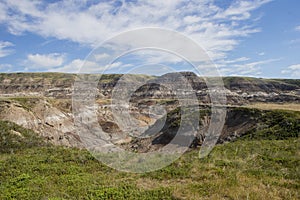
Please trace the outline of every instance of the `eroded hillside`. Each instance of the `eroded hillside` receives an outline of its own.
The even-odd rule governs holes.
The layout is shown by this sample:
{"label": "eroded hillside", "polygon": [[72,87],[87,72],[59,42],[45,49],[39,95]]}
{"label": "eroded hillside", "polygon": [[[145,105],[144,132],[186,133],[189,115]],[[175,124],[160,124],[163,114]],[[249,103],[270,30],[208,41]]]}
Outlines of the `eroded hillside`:
{"label": "eroded hillside", "polygon": [[[223,79],[226,90],[227,102],[234,105],[239,105],[251,102],[290,102],[299,103],[300,99],[300,80],[276,79],[266,79],[243,77],[224,77]],[[66,99],[72,97],[73,85],[77,76],[74,74],[50,73],[21,73],[3,74],[0,74],[0,96],[4,97],[27,96],[48,97]],[[168,86],[176,84],[178,73],[170,73],[159,77],[142,75],[127,75],[127,81],[130,82],[146,82],[135,93],[138,97],[149,98],[166,98],[164,99],[174,98],[175,94],[170,90]],[[197,76],[193,73],[189,72],[181,72],[180,74],[185,78],[197,96],[200,102],[206,103],[209,102],[209,97],[207,87],[204,79]],[[121,74],[105,74],[101,76],[99,74],[98,91],[98,98],[105,99],[111,98],[112,92],[122,76]],[[156,85],[152,83],[163,83],[164,87]]]}
{"label": "eroded hillside", "polygon": [[[175,93],[170,88],[179,83],[177,73],[170,73],[159,77],[142,75],[126,75],[128,87],[138,82],[145,83],[135,91],[130,100],[129,108],[113,105],[111,99],[116,85],[122,83],[122,75],[103,75],[97,85],[98,89],[95,102],[97,118],[96,122],[109,136],[112,142],[125,148],[135,151],[151,151],[162,147],[174,137],[180,125],[180,104]],[[16,73],[14,74],[0,74],[0,120],[10,121],[36,132],[46,140],[54,144],[72,147],[84,147],[78,134],[74,122],[74,116],[72,110],[72,99],[73,85],[77,75],[71,74],[49,73]],[[263,111],[255,109],[241,108],[241,106],[258,103],[274,103],[299,105],[300,80],[280,80],[237,77],[223,77],[226,89],[227,105],[227,115],[219,142],[230,141],[241,136],[256,132],[268,130],[276,135],[284,130],[267,123],[267,116],[274,117],[278,111]],[[194,74],[189,72],[182,72],[180,76],[187,80],[198,100],[200,113],[199,129],[193,131],[192,146],[201,145],[205,137],[205,133],[210,123],[210,98],[207,87],[203,78],[198,77]],[[298,111],[291,114],[283,112],[277,123],[285,123],[282,127],[293,127],[287,132],[299,131],[299,116]],[[136,128],[125,130],[126,119],[119,119],[114,113],[118,110],[128,109]],[[139,138],[141,133],[146,134],[151,131],[151,135],[144,138]],[[163,110],[154,110],[162,106]]]}

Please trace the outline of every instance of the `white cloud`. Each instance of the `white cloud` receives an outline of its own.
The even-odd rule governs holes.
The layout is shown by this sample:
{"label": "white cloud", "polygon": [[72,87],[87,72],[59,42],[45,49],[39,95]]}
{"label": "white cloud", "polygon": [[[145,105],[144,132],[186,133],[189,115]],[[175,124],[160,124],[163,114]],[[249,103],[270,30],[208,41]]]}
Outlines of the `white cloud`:
{"label": "white cloud", "polygon": [[219,66],[228,66],[226,65],[231,64],[243,62],[250,60],[250,58],[246,57],[241,57],[239,58],[238,58],[230,60],[229,59],[223,60],[218,61],[217,64]]}
{"label": "white cloud", "polygon": [[[120,1],[120,5],[116,6],[115,1],[101,1],[97,3],[91,3],[77,0],[73,1],[67,0],[58,1],[54,3],[44,3],[47,1],[31,1],[3,0],[0,4],[0,23],[6,24],[10,32],[14,34],[21,34],[26,31],[41,35],[47,37],[55,37],[93,46],[123,31],[143,27],[161,27],[182,32],[193,39],[208,51],[208,54],[214,59],[226,58],[226,55],[238,45],[240,41],[240,37],[246,37],[256,32],[260,31],[260,29],[252,26],[251,12],[266,3],[270,2],[270,0],[251,0],[246,1],[238,0],[226,9],[221,8],[214,4],[209,0],[192,0],[188,1],[182,0],[167,0],[163,1],[157,0],[131,1]],[[13,11],[13,15],[9,13]]]}
{"label": "white cloud", "polygon": [[300,31],[300,25],[298,26],[296,26],[295,29],[296,31]]}
{"label": "white cloud", "polygon": [[25,63],[28,69],[36,69],[49,68],[61,66],[64,62],[64,55],[56,53],[53,53],[49,54],[29,54]]}
{"label": "white cloud", "polygon": [[260,56],[264,56],[265,54],[265,52],[261,52],[257,54]]}
{"label": "white cloud", "polygon": [[[128,55],[129,57],[130,55],[131,59],[135,59],[135,63],[136,63],[139,65],[149,64],[164,63],[170,63],[170,64],[174,63],[178,63],[183,61],[184,60],[180,57],[169,52],[168,52],[161,50],[153,50],[147,49],[145,50],[135,51]],[[126,57],[123,59],[126,60]]]}
{"label": "white cloud", "polygon": [[11,71],[13,66],[10,64],[0,64],[0,72],[1,72],[4,73],[2,72],[6,73]]}
{"label": "white cloud", "polygon": [[111,68],[117,68],[122,66],[124,64],[121,62],[114,62],[116,63],[112,63],[112,64],[108,66]]}
{"label": "white cloud", "polygon": [[111,57],[110,56],[110,55],[106,53],[103,53],[99,54],[95,54],[94,57],[96,61],[99,61],[103,59]]}
{"label": "white cloud", "polygon": [[13,54],[13,50],[11,49],[6,49],[13,46],[14,46],[11,42],[5,41],[0,41],[0,58],[3,57],[10,55],[12,52]]}
{"label": "white cloud", "polygon": [[196,15],[192,16],[188,16],[184,17],[184,22],[188,23],[186,24],[191,24],[196,23],[200,21],[201,21],[201,17],[195,16]]}
{"label": "white cloud", "polygon": [[61,72],[73,73],[75,73],[79,72],[80,68],[83,66],[84,62],[85,61],[80,59],[76,59],[70,62],[70,63],[58,68],[54,68],[48,70],[50,71]]}
{"label": "white cloud", "polygon": [[251,14],[250,12],[256,9],[264,4],[271,2],[273,0],[258,0],[248,1],[238,0],[227,9],[223,11],[223,10],[216,15],[216,18],[228,18],[232,20],[244,20],[250,18]]}
{"label": "white cloud", "polygon": [[291,77],[300,78],[300,64],[296,64],[294,65],[288,66],[288,67],[280,72],[283,74],[289,74]]}
{"label": "white cloud", "polygon": [[227,75],[234,76],[256,76],[261,74],[261,67],[267,64],[281,60],[282,59],[269,59],[265,60],[252,62],[239,63],[228,66],[222,66],[220,70],[222,74],[222,75],[227,76]]}
{"label": "white cloud", "polygon": [[75,59],[73,60],[67,64],[61,67],[52,68],[47,71],[56,72],[75,73],[101,73],[105,70],[112,70],[110,69],[121,68],[129,67],[133,66],[129,64],[125,64],[121,62],[115,62],[109,65],[103,66],[100,65],[96,62],[85,60],[79,59]]}

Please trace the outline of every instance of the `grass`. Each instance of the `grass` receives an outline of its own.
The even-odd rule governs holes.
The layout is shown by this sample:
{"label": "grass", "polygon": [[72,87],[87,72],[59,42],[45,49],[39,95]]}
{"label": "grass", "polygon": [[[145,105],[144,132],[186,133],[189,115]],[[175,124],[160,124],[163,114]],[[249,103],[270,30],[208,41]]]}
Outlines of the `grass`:
{"label": "grass", "polygon": [[5,121],[0,121],[0,153],[13,153],[27,148],[36,147],[47,145],[46,143],[42,141],[42,139],[37,136],[32,130],[26,129],[11,122]]}
{"label": "grass", "polygon": [[257,139],[261,139],[278,140],[292,138],[300,138],[300,112],[294,111],[285,111],[281,110],[267,111],[262,111],[255,109],[239,108],[241,109],[257,111],[255,118],[258,120],[256,128],[252,130],[244,136],[244,138]]}
{"label": "grass", "polygon": [[250,77],[238,77],[231,76],[227,77],[223,77],[223,79],[225,87],[230,88],[230,85],[233,83],[237,83],[241,81],[251,83],[254,85],[258,85],[259,84],[263,85],[274,84],[280,84],[292,86],[299,87],[300,85],[300,80],[298,79],[269,79]]}
{"label": "grass", "polygon": [[25,109],[28,111],[30,111],[36,104],[41,98],[39,97],[12,97],[8,98],[3,98],[1,99],[0,97],[0,104],[3,100],[6,101],[6,100],[18,103]]}
{"label": "grass", "polygon": [[287,110],[296,111],[300,111],[300,104],[294,103],[286,103],[282,104],[274,103],[257,103],[253,104],[247,105],[245,107],[251,108],[255,108],[265,110]]}
{"label": "grass", "polygon": [[[300,199],[300,141],[298,136],[286,137],[276,140],[267,137],[257,138],[246,138],[230,143],[217,145],[209,156],[200,160],[198,156],[198,150],[192,150],[186,153],[174,163],[158,171],[141,174],[136,174],[120,172],[103,165],[92,157],[88,151],[40,144],[40,140],[36,137],[32,131],[24,129],[10,122],[0,122],[2,142],[12,143],[17,139],[22,146],[6,146],[1,143],[0,164],[0,199],[135,199]],[[11,134],[11,129],[22,133],[22,137]],[[7,139],[2,139],[5,134]]]}

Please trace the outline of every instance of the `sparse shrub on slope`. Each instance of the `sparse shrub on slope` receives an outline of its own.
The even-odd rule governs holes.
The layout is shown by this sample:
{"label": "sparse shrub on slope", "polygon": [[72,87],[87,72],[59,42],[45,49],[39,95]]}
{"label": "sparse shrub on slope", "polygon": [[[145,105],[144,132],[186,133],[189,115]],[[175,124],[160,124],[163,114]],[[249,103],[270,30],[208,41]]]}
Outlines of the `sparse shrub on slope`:
{"label": "sparse shrub on slope", "polygon": [[42,139],[38,137],[36,133],[35,133],[31,130],[26,129],[14,123],[6,121],[0,121],[0,153],[8,153],[17,151],[22,150],[25,148],[28,148],[38,146],[45,145],[46,143],[42,141]]}
{"label": "sparse shrub on slope", "polygon": [[288,111],[276,110],[274,111],[266,111],[262,112],[261,116],[259,116],[258,121],[257,128],[245,136],[245,138],[254,139],[269,139],[282,140],[292,138],[297,138],[299,137],[300,129],[300,113],[295,111]]}

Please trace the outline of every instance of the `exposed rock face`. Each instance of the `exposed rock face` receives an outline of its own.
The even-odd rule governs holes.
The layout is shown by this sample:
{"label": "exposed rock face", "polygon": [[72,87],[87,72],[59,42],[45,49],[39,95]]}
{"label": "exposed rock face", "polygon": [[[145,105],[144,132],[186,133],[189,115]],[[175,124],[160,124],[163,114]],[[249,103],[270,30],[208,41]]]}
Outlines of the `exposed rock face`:
{"label": "exposed rock face", "polygon": [[[257,138],[267,138],[278,139],[291,137],[292,138],[298,138],[300,133],[300,117],[299,113],[293,113],[278,111],[266,111],[255,109],[236,107],[227,108],[227,113],[225,123],[217,142],[217,143],[221,143],[233,141],[243,136],[252,138],[256,136],[252,133],[258,134]],[[147,138],[137,138],[128,143],[123,145],[125,149],[141,152],[156,151],[171,143],[174,144],[174,137],[178,135],[179,126],[183,126],[180,121],[181,117],[180,112],[177,108],[169,113],[165,124],[161,130]],[[206,136],[207,131],[211,121],[210,108],[200,107],[200,113],[199,130],[195,130],[195,124],[189,125],[190,129],[196,133],[191,142],[191,147],[201,146]],[[153,125],[155,128],[156,124]]]}
{"label": "exposed rock face", "polygon": [[70,74],[50,73],[13,73],[11,74],[0,74],[0,95],[3,96],[43,96],[62,97],[64,98],[69,97],[70,99],[71,89],[72,85],[75,79],[75,75]]}
{"label": "exposed rock face", "polygon": [[[150,135],[145,138],[132,140],[129,144],[125,145],[127,149],[136,150],[142,152],[157,150],[170,143],[174,143],[174,137],[179,134],[179,127],[185,126],[186,131],[191,133],[191,135],[186,135],[183,133],[182,137],[189,137],[190,145],[193,146],[198,146],[202,144],[211,121],[211,116],[210,109],[206,107],[200,107],[200,117],[199,124],[194,123],[187,121],[182,121],[182,116],[180,110],[178,108],[168,113],[167,117],[166,122],[162,128],[154,134]],[[222,143],[224,142],[233,140],[239,137],[256,128],[256,122],[257,122],[255,117],[256,113],[250,110],[246,110],[234,108],[227,108],[227,115],[224,126],[221,133],[218,143]],[[159,126],[156,123],[160,123],[159,120],[149,129]],[[176,145],[181,145],[180,143]]]}
{"label": "exposed rock face", "polygon": [[[180,104],[178,97],[190,97],[195,94],[201,105],[202,114],[199,123],[201,129],[196,131],[197,141],[193,145],[201,144],[206,130],[210,122],[209,107],[210,99],[205,81],[191,72],[165,74],[161,77],[140,75],[127,75],[124,81],[121,75],[103,75],[97,85],[97,114],[96,123],[109,135],[112,142],[125,148],[143,152],[155,150],[169,142],[177,132],[179,124],[178,119],[179,115],[176,109]],[[71,99],[76,75],[72,74],[46,73],[33,73],[29,74],[0,74],[0,112],[0,120],[7,120],[33,130],[54,144],[67,146],[84,147],[75,127]],[[300,103],[300,80],[280,80],[237,77],[223,77],[228,104],[236,106],[251,102],[287,102]],[[219,142],[231,141],[256,127],[255,113],[251,113],[241,110],[228,108],[226,121]],[[137,88],[131,96],[128,107],[122,107],[110,104],[110,100],[113,94],[117,95],[122,94],[114,88],[119,85],[121,89],[125,85],[129,88],[134,88],[137,83],[141,83],[141,87]],[[118,118],[115,113],[124,110],[128,110],[137,130],[130,128],[125,131],[126,118]],[[152,130],[151,134],[143,139],[138,139],[136,134],[140,131],[145,132]],[[158,129],[153,130],[153,126]]]}
{"label": "exposed rock face", "polygon": [[[249,102],[300,102],[300,80],[276,79],[265,79],[241,77],[225,77],[223,79],[226,90],[227,102],[233,105],[240,105]],[[71,74],[49,73],[35,73],[21,74],[0,74],[0,96],[32,96],[49,97],[65,99],[72,97],[73,85],[77,75]],[[180,79],[185,79],[185,84],[186,82],[193,91],[184,91],[183,95],[188,92],[192,92],[196,94],[200,102],[205,103],[210,103],[207,87],[203,78],[197,77],[194,73],[188,72],[170,73],[159,77],[139,75],[126,75],[126,82],[128,89],[133,84],[137,82],[147,82],[137,89],[133,98],[166,98],[164,99],[176,98],[173,88],[181,85]],[[98,85],[98,98],[111,98],[112,93],[122,76],[115,73],[115,75],[102,75]]]}
{"label": "exposed rock face", "polygon": [[[24,128],[31,129],[50,142],[56,145],[60,145],[72,147],[85,147],[78,134],[78,128],[75,126],[73,113],[68,107],[70,103],[63,100],[57,100],[41,98],[27,98],[8,98],[0,100],[0,120],[13,122],[24,127]],[[96,120],[95,118],[97,124],[94,126],[99,126],[105,132],[109,134],[112,142],[117,143],[122,143],[122,140],[126,139],[126,141],[131,140],[129,137],[123,138],[124,135],[134,134],[131,129],[127,131],[121,126],[120,121],[116,121],[116,118],[113,113],[112,105],[103,105],[99,104],[97,107]],[[148,107],[138,109],[137,107],[131,105],[129,112],[136,124],[137,131],[145,130],[158,119],[162,115],[155,113],[151,114]],[[117,110],[122,108],[113,108]]]}
{"label": "exposed rock face", "polygon": [[70,146],[83,147],[80,141],[80,139],[76,133],[73,121],[73,117],[70,113],[66,113],[54,107],[49,103],[45,100],[41,99],[27,99],[33,102],[30,102],[32,107],[27,107],[15,101],[8,100],[0,102],[0,119],[13,122],[24,127],[24,128],[31,129],[47,140],[55,144],[59,145]]}

